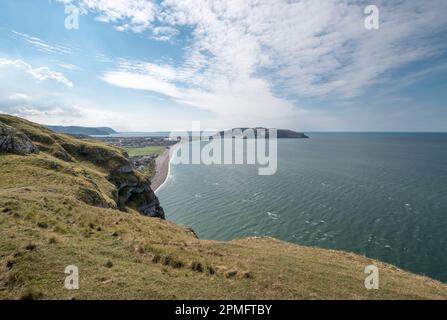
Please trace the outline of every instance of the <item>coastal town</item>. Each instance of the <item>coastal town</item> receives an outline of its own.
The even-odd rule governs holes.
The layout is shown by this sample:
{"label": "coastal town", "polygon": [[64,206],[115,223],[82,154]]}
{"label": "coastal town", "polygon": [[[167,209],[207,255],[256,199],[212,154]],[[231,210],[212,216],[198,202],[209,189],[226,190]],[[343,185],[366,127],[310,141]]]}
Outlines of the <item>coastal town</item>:
{"label": "coastal town", "polygon": [[154,146],[163,146],[168,147],[176,144],[178,140],[167,138],[169,137],[115,137],[105,136],[103,137],[95,137],[95,139],[103,142],[109,144],[122,148],[144,148]]}

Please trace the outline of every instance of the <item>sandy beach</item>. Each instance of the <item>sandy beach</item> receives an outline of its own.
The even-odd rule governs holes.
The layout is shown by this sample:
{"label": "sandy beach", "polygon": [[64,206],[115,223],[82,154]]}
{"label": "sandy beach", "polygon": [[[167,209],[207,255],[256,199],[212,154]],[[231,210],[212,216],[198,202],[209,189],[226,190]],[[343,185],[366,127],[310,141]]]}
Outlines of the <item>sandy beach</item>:
{"label": "sandy beach", "polygon": [[156,160],[155,169],[155,174],[153,178],[151,180],[151,186],[152,188],[155,192],[161,187],[168,177],[170,169],[170,152],[178,145],[173,145],[165,150]]}

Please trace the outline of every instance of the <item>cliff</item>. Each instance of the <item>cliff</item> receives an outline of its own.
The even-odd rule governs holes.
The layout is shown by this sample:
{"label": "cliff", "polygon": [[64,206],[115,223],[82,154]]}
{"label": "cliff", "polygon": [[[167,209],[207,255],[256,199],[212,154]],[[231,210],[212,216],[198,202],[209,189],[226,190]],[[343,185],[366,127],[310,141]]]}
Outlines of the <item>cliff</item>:
{"label": "cliff", "polygon": [[[159,218],[150,218],[143,214],[164,218],[164,214],[147,181],[134,171],[123,150],[92,141],[78,140],[62,134],[57,134],[41,126],[15,117],[0,114],[0,299],[273,299],[447,299],[447,286],[431,279],[401,270],[391,265],[350,253],[300,246],[269,238],[250,238],[227,242],[200,240],[192,230]],[[380,271],[380,290],[366,290],[364,286],[366,265],[376,264]],[[75,265],[79,270],[79,290],[68,290],[64,287],[65,267]]]}

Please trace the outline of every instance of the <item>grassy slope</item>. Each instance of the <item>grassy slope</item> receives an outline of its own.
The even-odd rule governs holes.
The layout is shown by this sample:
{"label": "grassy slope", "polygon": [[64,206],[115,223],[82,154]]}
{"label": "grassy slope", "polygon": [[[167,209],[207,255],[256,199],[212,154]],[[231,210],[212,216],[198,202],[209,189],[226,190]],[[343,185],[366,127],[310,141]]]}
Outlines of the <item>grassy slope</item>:
{"label": "grassy slope", "polygon": [[137,156],[159,155],[166,151],[166,147],[162,146],[148,146],[150,147],[138,148],[127,148],[126,150],[128,153],[130,157]]}
{"label": "grassy slope", "polygon": [[[395,267],[352,254],[294,245],[269,238],[255,238],[226,242],[197,240],[192,233],[183,227],[167,221],[145,217],[130,209],[126,212],[87,205],[79,196],[79,185],[98,190],[105,197],[111,198],[113,186],[106,178],[107,168],[95,166],[90,159],[78,159],[68,162],[53,157],[56,146],[52,146],[49,151],[30,156],[0,155],[0,298],[86,298],[90,299],[115,298],[134,299],[209,298],[330,299],[391,299],[447,298],[447,288],[444,284],[400,270]],[[380,291],[367,291],[364,287],[364,267],[373,263],[380,268]],[[77,265],[80,271],[80,290],[68,291],[64,289],[65,267],[72,264]],[[41,134],[41,128],[12,118],[7,118],[8,124]],[[75,144],[80,142],[67,136],[57,135],[59,139]],[[118,149],[112,148],[120,157],[125,155]],[[92,145],[98,148],[111,148],[99,145]],[[5,121],[5,116],[0,115],[0,121]]]}

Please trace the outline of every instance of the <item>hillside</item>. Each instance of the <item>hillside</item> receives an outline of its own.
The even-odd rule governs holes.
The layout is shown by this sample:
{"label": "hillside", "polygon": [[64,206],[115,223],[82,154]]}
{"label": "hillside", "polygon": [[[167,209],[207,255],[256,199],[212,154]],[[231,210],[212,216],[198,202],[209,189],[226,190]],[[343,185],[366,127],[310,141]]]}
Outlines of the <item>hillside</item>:
{"label": "hillside", "polygon": [[[80,140],[61,134],[57,134],[41,126],[12,116],[0,115],[0,295],[0,299],[32,298],[39,299],[292,299],[447,299],[447,286],[431,279],[403,271],[393,266],[349,253],[294,245],[270,238],[251,238],[226,242],[199,240],[192,230],[165,220],[163,212],[147,181],[132,168],[125,151],[93,141]],[[373,264],[380,268],[380,290],[367,291],[364,287],[364,267]],[[65,270],[66,265],[77,265],[80,272],[80,290],[71,291],[64,289]]]}
{"label": "hillside", "polygon": [[63,126],[47,125],[46,127],[49,129],[59,133],[62,133],[74,135],[87,135],[85,136],[94,135],[104,135],[115,134],[117,133],[114,129],[106,127],[92,127],[70,126]]}

